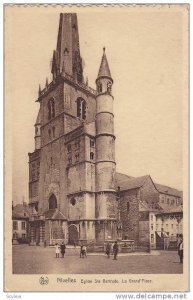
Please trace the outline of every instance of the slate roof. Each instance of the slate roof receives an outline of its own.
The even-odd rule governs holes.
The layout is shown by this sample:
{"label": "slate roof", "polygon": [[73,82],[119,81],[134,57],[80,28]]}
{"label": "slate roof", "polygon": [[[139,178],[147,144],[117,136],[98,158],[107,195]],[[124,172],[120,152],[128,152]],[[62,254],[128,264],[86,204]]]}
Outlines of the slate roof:
{"label": "slate roof", "polygon": [[160,193],[162,193],[175,196],[178,197],[182,197],[182,191],[176,190],[178,189],[173,188],[163,185],[155,183],[155,185],[157,189]]}
{"label": "slate roof", "polygon": [[105,52],[105,48],[103,48],[103,54],[99,70],[98,75],[97,79],[98,78],[105,76],[111,78],[111,75],[107,59]]}
{"label": "slate roof", "polygon": [[124,179],[126,180],[118,180],[122,178],[118,176],[118,177],[115,184],[116,184],[116,189],[117,189],[119,185],[121,191],[123,190],[127,190],[139,188],[141,187],[149,176],[150,175],[147,175],[139,177],[134,178],[136,177],[129,177]]}
{"label": "slate roof", "polygon": [[166,213],[164,214],[170,213],[168,214],[173,213],[183,213],[183,206],[181,205],[174,207],[168,207],[168,206],[161,211],[161,213]]}
{"label": "slate roof", "polygon": [[26,214],[25,216],[24,214],[13,211],[12,213],[12,217],[13,221],[15,219],[29,219],[29,215]]}
{"label": "slate roof", "polygon": [[[116,189],[120,186],[120,190],[128,190],[132,189],[139,188],[143,185],[147,178],[150,177],[151,179],[150,175],[147,175],[139,177],[134,177],[130,176],[120,173],[116,173],[115,179],[115,183]],[[158,192],[162,193],[179,197],[182,197],[182,191],[177,190],[177,189],[166,186],[160,184],[154,183],[155,187],[158,191]]]}
{"label": "slate roof", "polygon": [[18,204],[16,205],[15,205],[12,211],[12,219],[28,219],[30,215],[30,212],[28,207],[27,204],[23,205],[24,204]]}

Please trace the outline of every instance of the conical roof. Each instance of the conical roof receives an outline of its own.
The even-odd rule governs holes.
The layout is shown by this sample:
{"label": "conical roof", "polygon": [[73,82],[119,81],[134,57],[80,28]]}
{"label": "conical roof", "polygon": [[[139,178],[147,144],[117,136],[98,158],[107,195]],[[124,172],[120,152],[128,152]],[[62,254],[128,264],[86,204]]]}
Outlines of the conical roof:
{"label": "conical roof", "polygon": [[111,74],[108,63],[105,51],[105,46],[103,49],[103,54],[99,70],[98,74],[97,79],[101,77],[107,77],[111,78]]}

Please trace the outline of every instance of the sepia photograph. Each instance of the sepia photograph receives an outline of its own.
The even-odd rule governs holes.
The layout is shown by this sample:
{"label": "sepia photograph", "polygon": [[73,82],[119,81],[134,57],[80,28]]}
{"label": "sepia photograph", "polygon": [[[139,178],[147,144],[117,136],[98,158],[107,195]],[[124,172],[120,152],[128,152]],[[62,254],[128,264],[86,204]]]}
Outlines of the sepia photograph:
{"label": "sepia photograph", "polygon": [[188,28],[189,4],[120,5],[77,6],[43,5],[4,5],[5,67],[5,202],[4,206],[5,226],[5,278],[4,291],[189,291],[189,244],[188,113]]}

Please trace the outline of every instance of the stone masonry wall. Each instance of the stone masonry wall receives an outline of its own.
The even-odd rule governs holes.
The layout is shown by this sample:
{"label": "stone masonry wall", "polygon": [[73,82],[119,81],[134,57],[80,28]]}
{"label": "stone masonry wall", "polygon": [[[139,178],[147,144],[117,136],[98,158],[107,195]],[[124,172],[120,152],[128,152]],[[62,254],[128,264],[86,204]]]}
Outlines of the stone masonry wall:
{"label": "stone masonry wall", "polygon": [[138,243],[139,235],[139,189],[133,189],[131,190],[125,191],[121,193],[120,198],[121,217],[123,229],[122,234],[123,239],[125,238],[134,239],[136,243]]}

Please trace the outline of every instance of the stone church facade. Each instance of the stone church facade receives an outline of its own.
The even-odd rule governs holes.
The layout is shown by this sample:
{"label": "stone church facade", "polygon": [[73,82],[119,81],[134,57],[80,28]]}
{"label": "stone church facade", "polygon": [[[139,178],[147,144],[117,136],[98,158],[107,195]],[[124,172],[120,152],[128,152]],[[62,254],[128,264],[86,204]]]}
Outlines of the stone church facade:
{"label": "stone church facade", "polygon": [[44,89],[39,88],[38,98],[36,101],[39,105],[39,110],[35,126],[35,151],[29,154],[29,205],[31,213],[29,225],[30,244],[42,244],[46,241],[47,246],[62,241],[71,244],[85,243],[90,244],[103,245],[106,240],[134,240],[136,245],[145,244],[156,248],[156,237],[161,239],[168,226],[168,218],[173,228],[182,221],[182,193],[171,188],[155,184],[149,175],[136,178],[122,174],[116,172],[114,123],[113,104],[114,100],[112,92],[113,81],[104,48],[100,66],[96,80],[96,90],[89,87],[83,76],[82,58],[80,54],[77,15],[61,13],[60,17],[56,50],[54,50],[51,70],[53,79],[49,84],[47,79]]}
{"label": "stone church facade", "polygon": [[79,47],[78,23],[76,14],[60,14],[57,46],[53,53],[52,70],[53,79],[51,83],[47,81],[44,89],[39,88],[38,102],[40,106],[38,115],[35,125],[35,151],[29,154],[29,203],[32,213],[32,217],[30,229],[32,242],[41,243],[46,240],[49,245],[60,239],[70,243],[81,241],[101,243],[108,237],[117,238],[117,204],[115,186],[115,147],[114,124],[112,87],[113,83],[104,48],[101,63],[96,81],[96,91],[89,87],[83,76],[82,60]]}

